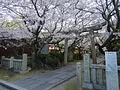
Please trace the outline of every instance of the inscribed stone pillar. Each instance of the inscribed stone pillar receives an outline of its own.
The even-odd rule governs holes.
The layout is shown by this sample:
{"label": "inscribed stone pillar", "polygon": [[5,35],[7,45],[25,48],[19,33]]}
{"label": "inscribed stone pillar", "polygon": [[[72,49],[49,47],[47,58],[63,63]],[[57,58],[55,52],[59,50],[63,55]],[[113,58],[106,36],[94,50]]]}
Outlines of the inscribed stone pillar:
{"label": "inscribed stone pillar", "polygon": [[90,55],[88,54],[84,54],[84,58],[83,56],[84,60],[84,82],[86,82],[90,83]]}
{"label": "inscribed stone pillar", "polygon": [[105,56],[106,66],[106,79],[107,85],[106,83],[107,87],[107,90],[119,90],[119,84],[118,77],[118,73],[117,60],[117,56],[116,52],[105,52]]}
{"label": "inscribed stone pillar", "polygon": [[93,89],[93,87],[90,81],[90,66],[91,62],[90,59],[90,55],[88,54],[84,54],[83,58],[84,60],[84,81],[83,86],[84,88]]}

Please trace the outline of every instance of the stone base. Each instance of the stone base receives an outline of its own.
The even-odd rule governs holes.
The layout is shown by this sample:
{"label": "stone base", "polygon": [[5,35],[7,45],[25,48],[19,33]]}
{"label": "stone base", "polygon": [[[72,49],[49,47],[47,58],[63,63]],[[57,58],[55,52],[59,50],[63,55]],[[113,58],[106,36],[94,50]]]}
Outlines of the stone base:
{"label": "stone base", "polygon": [[27,71],[20,71],[20,74],[25,74],[29,72],[29,70],[25,70]]}
{"label": "stone base", "polygon": [[83,84],[83,88],[89,89],[93,89],[93,85],[90,83],[84,82]]}

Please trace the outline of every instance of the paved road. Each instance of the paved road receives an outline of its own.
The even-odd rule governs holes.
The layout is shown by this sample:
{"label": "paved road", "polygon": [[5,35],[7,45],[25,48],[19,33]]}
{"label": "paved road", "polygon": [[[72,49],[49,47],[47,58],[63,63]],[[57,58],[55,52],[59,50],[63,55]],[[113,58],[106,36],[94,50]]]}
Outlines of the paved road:
{"label": "paved road", "polygon": [[23,87],[29,90],[48,90],[54,86],[55,86],[73,77],[77,75],[76,74],[75,65],[70,65],[65,67],[64,67],[60,69],[55,70],[47,73],[45,73],[41,75],[37,75],[26,78],[26,79],[14,82],[16,85]]}

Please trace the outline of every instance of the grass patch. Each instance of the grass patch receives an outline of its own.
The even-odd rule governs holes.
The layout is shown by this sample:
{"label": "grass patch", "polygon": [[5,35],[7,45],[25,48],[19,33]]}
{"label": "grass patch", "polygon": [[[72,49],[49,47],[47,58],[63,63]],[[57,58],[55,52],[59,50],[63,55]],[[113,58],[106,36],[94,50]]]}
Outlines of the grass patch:
{"label": "grass patch", "polygon": [[70,83],[67,83],[65,87],[66,90],[78,90],[77,84],[76,80]]}
{"label": "grass patch", "polygon": [[8,75],[8,71],[4,69],[0,69],[0,79],[7,81],[12,82],[26,78],[33,75],[36,75],[48,72],[48,70],[37,70],[31,71],[25,74],[15,73],[14,72],[12,76],[10,76]]}
{"label": "grass patch", "polygon": [[0,79],[7,81],[11,80],[10,79],[10,76],[9,78],[7,70],[1,69],[0,70]]}
{"label": "grass patch", "polygon": [[83,60],[74,60],[74,62],[83,62]]}

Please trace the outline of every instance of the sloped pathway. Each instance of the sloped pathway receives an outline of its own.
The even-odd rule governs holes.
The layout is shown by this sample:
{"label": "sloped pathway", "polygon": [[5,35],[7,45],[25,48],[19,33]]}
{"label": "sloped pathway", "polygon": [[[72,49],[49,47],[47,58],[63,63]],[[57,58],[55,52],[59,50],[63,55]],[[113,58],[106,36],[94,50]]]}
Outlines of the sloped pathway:
{"label": "sloped pathway", "polygon": [[29,90],[48,90],[53,87],[71,78],[75,76],[76,76],[76,72],[75,65],[69,65],[60,69],[55,70],[47,73],[45,73],[41,75],[37,75],[26,78],[26,79],[14,82],[14,84],[18,85],[19,86],[23,87]]}

